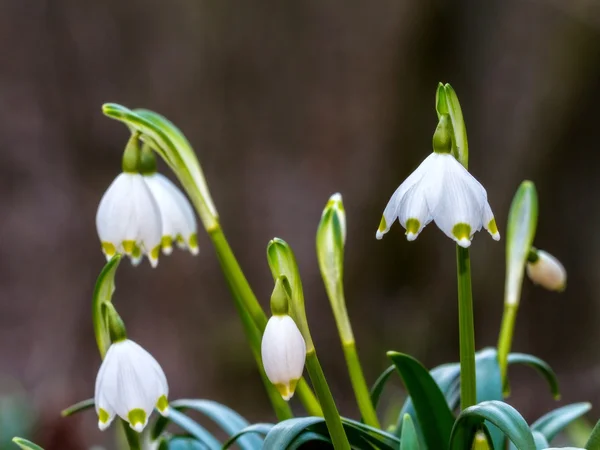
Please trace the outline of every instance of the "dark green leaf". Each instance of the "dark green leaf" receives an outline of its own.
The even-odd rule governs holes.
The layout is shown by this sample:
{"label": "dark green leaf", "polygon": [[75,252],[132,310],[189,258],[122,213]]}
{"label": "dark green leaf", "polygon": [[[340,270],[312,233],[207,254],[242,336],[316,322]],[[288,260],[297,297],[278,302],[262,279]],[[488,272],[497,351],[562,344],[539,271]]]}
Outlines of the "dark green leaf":
{"label": "dark green leaf", "polygon": [[558,382],[556,375],[549,365],[541,359],[531,355],[520,353],[512,353],[508,355],[508,364],[525,364],[535,369],[545,378],[549,385],[554,398],[558,400],[560,397]]}
{"label": "dark green leaf", "polygon": [[324,419],[319,417],[306,417],[304,418],[295,418],[286,420],[275,425],[266,436],[263,445],[263,450],[277,450],[286,449],[300,434],[306,430],[309,426],[324,422]]}
{"label": "dark green leaf", "polygon": [[239,438],[248,434],[257,434],[261,435],[266,436],[269,432],[274,426],[274,424],[264,423],[258,423],[249,426],[239,431],[236,435],[232,436],[229,440],[225,442],[223,446],[223,450],[225,450],[235,443]]}
{"label": "dark green leaf", "polygon": [[531,429],[540,432],[550,443],[559,432],[573,421],[580,417],[591,409],[591,403],[575,403],[558,408],[544,415],[531,425]]}
{"label": "dark green leaf", "polygon": [[[503,400],[503,395],[501,375],[497,356],[497,352],[495,348],[487,348],[476,353],[476,359],[477,403],[492,400]],[[495,449],[501,449],[505,448],[504,434],[493,423],[485,422],[491,440]]]}
{"label": "dark green leaf", "polygon": [[404,414],[403,419],[401,433],[401,443],[400,450],[418,450],[420,449],[418,437],[412,420],[410,414]]}
{"label": "dark green leaf", "polygon": [[116,272],[122,256],[120,254],[116,254],[109,260],[102,270],[96,282],[93,295],[92,316],[94,331],[98,347],[103,359],[111,343],[108,331],[103,319],[102,308],[104,303],[110,303],[115,289],[115,280]]}
{"label": "dark green leaf", "polygon": [[371,400],[374,407],[377,408],[381,395],[386,384],[391,374],[395,372],[395,367],[396,366],[392,365],[385,370],[379,377],[375,382],[372,387],[370,393]]}
{"label": "dark green leaf", "polygon": [[474,436],[477,430],[487,421],[498,427],[516,446],[520,450],[536,450],[535,442],[530,429],[526,422],[516,409],[506,403],[499,401],[487,401],[468,408],[461,412],[453,427],[450,440],[450,450],[464,450],[470,448]]}
{"label": "dark green leaf", "polygon": [[320,433],[313,432],[309,431],[305,431],[297,436],[297,438],[288,446],[286,450],[295,450],[299,448],[304,444],[311,443],[311,445],[315,445],[317,442],[330,444],[328,447],[332,446],[330,438]]}
{"label": "dark green leaf", "polygon": [[74,414],[94,407],[95,403],[94,398],[89,398],[91,399],[84,400],[68,407],[61,412],[62,417],[67,417]]}
{"label": "dark green leaf", "polygon": [[21,449],[26,450],[43,450],[43,448],[26,439],[20,438],[21,437],[16,437],[12,439],[13,442],[18,445]]}
{"label": "dark green leaf", "polygon": [[[176,424],[211,450],[221,450],[222,447],[220,442],[209,432],[203,427],[193,420],[173,407],[169,411],[168,420]],[[156,439],[156,436],[152,437]]]}
{"label": "dark green leaf", "polygon": [[446,448],[455,418],[449,408],[442,392],[428,371],[416,360],[408,355],[395,352],[388,352],[387,354],[394,364],[400,375],[409,394],[416,413],[416,417],[422,431],[425,444],[429,450]]}

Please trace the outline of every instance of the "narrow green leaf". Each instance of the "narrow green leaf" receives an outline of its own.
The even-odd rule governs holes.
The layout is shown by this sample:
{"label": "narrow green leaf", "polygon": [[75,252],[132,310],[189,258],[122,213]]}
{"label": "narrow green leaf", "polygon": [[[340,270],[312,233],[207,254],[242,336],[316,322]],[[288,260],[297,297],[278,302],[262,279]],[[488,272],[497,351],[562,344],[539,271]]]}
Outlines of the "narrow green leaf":
{"label": "narrow green leaf", "polygon": [[373,404],[374,408],[377,408],[381,395],[389,378],[395,371],[395,366],[393,365],[389,367],[380,375],[371,388],[370,393],[371,401]]}
{"label": "narrow green leaf", "polygon": [[103,359],[111,343],[108,331],[103,319],[102,306],[105,303],[110,303],[115,289],[115,279],[116,271],[119,265],[122,255],[116,254],[109,260],[102,270],[96,282],[93,295],[92,310],[92,317],[95,335],[98,347]]}
{"label": "narrow green leaf", "polygon": [[[169,409],[168,421],[172,422],[180,427],[203,444],[210,450],[221,450],[222,447],[220,442],[209,432],[203,427],[193,420],[181,412],[174,408]],[[157,436],[153,436],[154,440]]]}
{"label": "narrow green leaf", "polygon": [[[207,447],[200,442],[192,438],[186,437],[181,437],[177,436],[170,439],[164,449],[173,450],[203,450]],[[160,445],[158,449],[160,450]],[[256,447],[257,449],[260,447]]]}
{"label": "narrow green leaf", "polygon": [[256,423],[245,428],[232,437],[223,444],[222,450],[226,450],[232,445],[239,439],[243,436],[250,434],[257,434],[265,436],[269,433],[269,431],[276,425],[268,423]]}
{"label": "narrow green leaf", "polygon": [[585,446],[585,450],[600,450],[600,420],[599,420],[594,427],[588,440]]}
{"label": "narrow green leaf", "polygon": [[306,417],[304,418],[295,418],[284,421],[277,424],[272,428],[266,436],[263,445],[263,450],[278,450],[285,449],[305,430],[310,426],[324,421],[324,419],[319,417]]}
{"label": "narrow green leaf", "polygon": [[461,107],[457,96],[454,90],[450,84],[445,84],[444,88],[447,108],[449,114],[451,119],[455,141],[455,157],[464,167],[468,169],[468,162],[469,156],[467,135],[466,128]]}
{"label": "narrow green leaf", "polygon": [[520,450],[536,450],[536,446],[530,429],[526,422],[516,409],[506,403],[499,401],[487,401],[463,410],[457,419],[453,427],[450,440],[450,450],[463,450],[470,447],[477,430],[487,421],[493,424],[501,430],[515,445]]}
{"label": "narrow green leaf", "polygon": [[527,257],[532,246],[537,226],[538,208],[538,200],[535,185],[530,181],[523,181],[519,187],[512,201],[509,213],[506,235],[506,270],[505,293],[505,304],[512,305],[519,305],[522,283]]}
{"label": "narrow green leaf", "polygon": [[295,450],[306,444],[310,445],[314,445],[319,442],[324,443],[331,444],[331,439],[324,435],[316,432],[306,431],[297,436],[289,445],[286,450]]}
{"label": "narrow green leaf", "polygon": [[537,431],[533,430],[532,433],[536,447],[537,450],[543,450],[548,448],[549,444],[549,443],[545,436],[541,433]]}
{"label": "narrow green leaf", "polygon": [[418,421],[420,425],[427,448],[431,450],[446,448],[451,432],[454,421],[454,417],[447,404],[442,392],[428,371],[415,359],[408,355],[395,352],[386,353],[397,369],[412,400]]}
{"label": "narrow green leaf", "polygon": [[444,84],[440,82],[438,85],[436,92],[436,100],[435,98],[436,105],[436,109],[437,115],[439,120],[443,114],[449,114],[447,103],[446,94]]}
{"label": "narrow green leaf", "polygon": [[62,417],[67,417],[74,414],[94,407],[95,406],[95,402],[94,398],[89,398],[91,399],[84,400],[68,407],[61,412]]}
{"label": "narrow green leaf", "polygon": [[582,403],[575,403],[558,408],[544,415],[531,425],[531,429],[539,432],[550,442],[568,425],[575,420],[580,417],[591,409],[591,404],[586,402]]}
{"label": "narrow green leaf", "polygon": [[16,444],[23,450],[43,450],[43,448],[26,439],[18,437],[15,437],[11,440]]}
{"label": "narrow green leaf", "polygon": [[539,358],[532,355],[520,353],[512,353],[508,355],[508,365],[517,364],[525,364],[537,370],[545,379],[548,383],[551,391],[556,400],[560,399],[560,394],[557,377],[553,370],[546,362]]}
{"label": "narrow green leaf", "polygon": [[[503,400],[503,396],[502,383],[499,364],[498,363],[497,352],[495,348],[486,348],[476,354],[477,403],[493,400]],[[485,422],[491,440],[495,449],[501,449],[505,447],[504,434],[493,423]]]}
{"label": "narrow green leaf", "polygon": [[[243,417],[233,410],[223,405],[213,401],[196,399],[181,399],[170,402],[170,408],[182,411],[190,409],[202,413],[216,423],[229,436],[233,436],[250,425]],[[251,435],[239,439],[237,443],[242,449],[251,450],[261,446],[263,440],[255,436]],[[155,423],[151,431],[151,436],[155,439],[163,432],[169,421],[169,417],[161,417]]]}
{"label": "narrow green leaf", "polygon": [[410,414],[405,414],[403,418],[401,434],[401,441],[400,450],[419,450],[420,446],[419,445],[418,437],[412,420]]}

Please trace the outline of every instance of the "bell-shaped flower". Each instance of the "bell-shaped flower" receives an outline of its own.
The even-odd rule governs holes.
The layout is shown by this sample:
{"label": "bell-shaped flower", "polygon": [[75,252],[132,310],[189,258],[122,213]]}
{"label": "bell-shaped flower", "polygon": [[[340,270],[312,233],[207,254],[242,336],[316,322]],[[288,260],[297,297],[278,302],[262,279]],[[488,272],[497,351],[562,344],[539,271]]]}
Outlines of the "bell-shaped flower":
{"label": "bell-shaped flower", "polygon": [[484,227],[496,241],[500,237],[492,211],[487,199],[486,190],[456,159],[450,152],[451,146],[451,138],[444,126],[444,115],[434,137],[434,150],[398,188],[392,196],[384,211],[379,228],[376,234],[377,239],[381,239],[397,218],[406,231],[407,241],[415,240],[424,227],[432,221],[449,237],[463,247],[469,247],[474,233]]}
{"label": "bell-shaped flower", "polygon": [[547,252],[542,250],[532,249],[526,268],[527,273],[532,282],[552,291],[562,291],[566,288],[567,274],[565,268],[557,258]]}
{"label": "bell-shaped flower", "polygon": [[297,384],[302,375],[306,357],[306,345],[303,337],[294,320],[288,315],[280,314],[271,316],[268,322],[263,335],[261,349],[263,364],[267,376],[286,402],[293,396]]}
{"label": "bell-shaped flower", "polygon": [[199,252],[197,240],[197,224],[194,212],[186,196],[165,176],[157,172],[146,175],[144,175],[144,179],[155,199],[160,211],[162,226],[162,236],[161,243],[163,253],[169,255],[172,251],[172,246],[174,241],[180,248],[188,248],[191,253],[195,255]]}
{"label": "bell-shaped flower", "polygon": [[108,260],[116,253],[124,253],[131,257],[134,263],[139,261],[143,255],[147,255],[152,266],[156,267],[160,250],[161,238],[161,218],[158,206],[142,175],[134,172],[123,172],[114,180],[105,193],[102,198],[97,211],[96,220],[97,231],[102,245],[102,249]]}
{"label": "bell-shaped flower", "polygon": [[99,419],[99,427],[102,431],[108,427],[116,415],[128,422],[135,431],[140,432],[144,429],[155,406],[162,415],[168,415],[168,385],[164,372],[153,356],[136,343],[128,339],[124,339],[113,343],[109,348],[103,361],[97,376],[95,390],[95,406]]}

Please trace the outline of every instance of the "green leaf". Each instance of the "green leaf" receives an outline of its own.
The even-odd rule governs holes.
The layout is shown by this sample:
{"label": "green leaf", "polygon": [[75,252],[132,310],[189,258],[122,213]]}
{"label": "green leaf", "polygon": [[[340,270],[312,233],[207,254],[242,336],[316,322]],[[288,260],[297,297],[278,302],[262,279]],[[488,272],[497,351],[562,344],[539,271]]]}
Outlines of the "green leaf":
{"label": "green leaf", "polygon": [[440,82],[438,85],[436,92],[436,100],[435,98],[436,105],[436,109],[437,115],[439,120],[443,114],[449,114],[447,103],[446,94],[444,84]]}
{"label": "green leaf", "polygon": [[331,439],[324,435],[319,433],[309,431],[305,431],[297,436],[297,438],[288,446],[286,450],[295,450],[301,447],[302,445],[312,443],[313,446],[318,442],[323,442],[331,445]]}
{"label": "green leaf", "polygon": [[389,367],[380,375],[371,388],[370,393],[371,401],[374,407],[377,408],[381,395],[386,384],[389,378],[395,371],[395,366],[393,365]]}
{"label": "green leaf", "polygon": [[61,417],[67,417],[74,414],[94,407],[95,406],[95,402],[94,398],[89,398],[91,399],[84,400],[75,404],[70,406],[62,411],[61,412]]}
{"label": "green leaf", "polygon": [[447,404],[442,392],[428,371],[415,359],[408,355],[395,352],[386,353],[397,369],[411,398],[420,427],[423,433],[424,441],[429,450],[444,449],[448,443],[454,421],[454,417]]}
{"label": "green leaf", "polygon": [[506,235],[506,269],[505,304],[512,305],[519,305],[523,276],[528,255],[533,243],[537,226],[538,210],[538,200],[535,185],[530,181],[523,181],[519,187],[512,201],[509,213]]}
{"label": "green leaf", "polygon": [[415,429],[414,424],[409,414],[404,414],[403,419],[401,433],[402,436],[400,450],[419,450],[420,447],[418,437]]}
{"label": "green leaf", "polygon": [[265,436],[269,433],[269,431],[276,425],[268,423],[255,423],[257,424],[250,425],[242,430],[239,431],[236,435],[232,436],[229,440],[225,442],[222,448],[224,450],[228,449],[232,445],[239,439],[243,436],[250,434],[257,434]]}
{"label": "green leaf", "polygon": [[12,440],[14,443],[18,445],[21,449],[26,450],[43,450],[43,448],[26,439],[18,437],[14,437]]}
{"label": "green leaf", "polygon": [[[210,450],[221,450],[222,447],[220,442],[209,432],[203,427],[193,420],[181,412],[174,408],[170,408],[168,416],[168,420],[179,426],[181,428],[203,444]],[[156,439],[157,435],[153,435],[153,439]]]}
{"label": "green leaf", "polygon": [[[204,450],[206,447],[200,442],[192,438],[186,437],[175,436],[169,440],[167,445],[165,448],[169,450]],[[160,447],[159,445],[159,450],[161,450]]]}
{"label": "green leaf", "polygon": [[[476,358],[477,402],[480,403],[486,401],[495,400],[499,401],[503,399],[502,383],[499,364],[498,363],[497,352],[495,348],[486,348],[476,354]],[[495,449],[500,449],[504,448],[504,434],[495,425],[485,422],[491,440]]]}
{"label": "green leaf", "polygon": [[548,440],[546,438],[543,434],[539,432],[534,430],[532,433],[536,447],[537,450],[543,450],[548,448],[549,444]]}
{"label": "green leaf", "polygon": [[463,450],[470,447],[477,430],[487,421],[493,424],[501,430],[515,445],[520,450],[536,450],[536,446],[530,429],[526,422],[516,409],[506,403],[499,401],[487,401],[463,410],[457,419],[452,429],[450,441],[450,450]]}
{"label": "green leaf", "polygon": [[466,129],[461,107],[457,96],[454,90],[450,84],[445,84],[444,87],[447,110],[450,116],[453,128],[455,149],[455,157],[464,167],[468,169],[468,158],[469,160],[468,143]]}
{"label": "green leaf", "polygon": [[558,408],[544,415],[532,424],[531,429],[540,433],[550,442],[568,425],[573,421],[580,417],[591,409],[591,404],[586,402],[582,403],[575,403]]}
{"label": "green leaf", "polygon": [[[243,417],[233,410],[223,405],[213,401],[194,399],[181,399],[170,402],[170,408],[182,411],[189,409],[200,412],[215,422],[229,436],[233,436],[250,425]],[[237,443],[242,449],[251,450],[261,446],[263,440],[255,436],[247,436],[239,439]],[[170,417],[161,417],[155,423],[151,431],[152,438],[155,439],[163,432],[169,421]]]}
{"label": "green leaf", "polygon": [[537,370],[546,380],[555,399],[556,400],[560,399],[560,392],[556,375],[550,366],[544,361],[532,355],[520,353],[512,353],[508,355],[508,364],[525,364]]}
{"label": "green leaf", "polygon": [[277,450],[286,449],[300,434],[306,430],[309,426],[324,422],[324,418],[314,417],[308,417],[306,418],[295,418],[286,420],[275,425],[266,436],[263,445],[263,450]]}
{"label": "green leaf", "polygon": [[98,347],[103,359],[111,343],[107,327],[103,320],[102,307],[103,303],[110,303],[115,289],[115,279],[116,271],[119,265],[122,255],[116,254],[109,260],[102,270],[96,282],[93,295],[92,312],[92,317],[95,335]]}

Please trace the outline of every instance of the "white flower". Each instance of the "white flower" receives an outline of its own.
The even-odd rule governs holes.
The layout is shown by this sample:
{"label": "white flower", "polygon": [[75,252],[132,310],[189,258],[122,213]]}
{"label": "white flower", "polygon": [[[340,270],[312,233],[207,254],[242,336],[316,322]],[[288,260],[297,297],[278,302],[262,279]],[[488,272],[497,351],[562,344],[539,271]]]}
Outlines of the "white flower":
{"label": "white flower", "polygon": [[549,290],[558,291],[564,290],[566,286],[567,273],[564,267],[557,258],[545,251],[541,250],[536,250],[535,253],[538,258],[534,261],[528,261],[526,267],[527,273],[531,281]]}
{"label": "white flower", "polygon": [[144,180],[152,193],[158,205],[161,214],[162,230],[162,249],[163,253],[169,255],[172,251],[172,245],[175,241],[180,248],[188,248],[193,255],[198,254],[199,250],[197,242],[197,225],[194,212],[186,196],[166,177],[159,173],[155,172],[150,175],[144,175]]}
{"label": "white flower", "polygon": [[147,255],[152,266],[156,267],[160,250],[161,236],[161,217],[156,201],[140,173],[123,172],[111,184],[102,198],[97,211],[96,220],[97,231],[102,245],[102,249],[108,260],[116,253],[124,253],[130,256],[134,263],[139,262],[143,255]]}
{"label": "white flower", "polygon": [[298,381],[302,376],[306,355],[306,347],[304,339],[293,319],[288,315],[274,315],[269,319],[263,335],[261,349],[263,365],[268,378],[275,386],[285,401],[289,400],[293,395]]}
{"label": "white flower", "polygon": [[424,227],[433,220],[444,233],[463,247],[469,247],[474,233],[484,227],[496,241],[500,239],[493,213],[487,200],[486,189],[449,153],[439,153],[433,152],[419,166],[399,187],[394,193],[384,211],[380,226],[376,234],[377,239],[381,239],[397,217],[406,231],[407,238],[410,242],[415,239]]}
{"label": "white flower", "polygon": [[168,414],[168,385],[164,372],[153,356],[133,341],[126,339],[121,341],[114,342],[110,347],[101,366],[97,376],[95,390],[95,406],[99,419],[99,427],[102,431],[108,427],[116,415],[129,423],[132,429],[138,432],[143,430],[155,406],[162,415]]}

